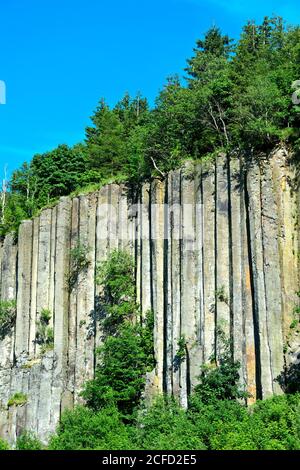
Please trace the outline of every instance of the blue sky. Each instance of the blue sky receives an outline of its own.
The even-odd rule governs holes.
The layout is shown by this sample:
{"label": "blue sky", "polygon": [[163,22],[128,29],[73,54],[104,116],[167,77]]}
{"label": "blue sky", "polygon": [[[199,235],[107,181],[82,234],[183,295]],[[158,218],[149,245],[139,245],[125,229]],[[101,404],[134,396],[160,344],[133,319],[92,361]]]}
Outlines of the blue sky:
{"label": "blue sky", "polygon": [[283,16],[289,23],[300,24],[299,0],[288,0],[283,4],[280,0],[251,1],[249,5],[238,0],[80,0],[0,0],[0,80],[5,81],[7,90],[7,103],[0,106],[0,176],[6,163],[10,172],[25,160],[30,160],[33,154],[49,150],[61,143],[74,144],[84,138],[84,129],[100,97],[106,97],[108,104],[113,104],[127,91],[132,94],[139,91],[153,101],[168,75],[181,72],[185,65],[185,59],[190,56],[195,42],[212,24],[216,24],[233,37],[237,37],[241,27],[247,19],[261,20],[263,16],[275,13]]}

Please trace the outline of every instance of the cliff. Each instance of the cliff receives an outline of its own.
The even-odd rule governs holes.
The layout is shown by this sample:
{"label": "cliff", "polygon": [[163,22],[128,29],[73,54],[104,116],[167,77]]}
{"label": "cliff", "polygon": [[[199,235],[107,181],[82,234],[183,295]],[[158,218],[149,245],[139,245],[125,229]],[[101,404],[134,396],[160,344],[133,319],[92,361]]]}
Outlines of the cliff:
{"label": "cliff", "polygon": [[[233,339],[234,358],[241,363],[241,381],[246,384],[253,400],[282,392],[276,378],[297,359],[300,349],[298,331],[290,328],[299,287],[299,199],[295,183],[295,170],[286,151],[280,148],[264,160],[246,165],[241,158],[218,157],[216,161],[199,164],[188,163],[182,168],[169,174],[165,181],[154,180],[135,192],[122,185],[111,184],[94,193],[73,198],[63,197],[55,208],[43,210],[38,218],[21,223],[17,244],[11,235],[6,237],[0,248],[1,300],[17,300],[17,314],[15,326],[0,341],[0,436],[12,442],[25,429],[34,431],[44,442],[54,430],[63,410],[81,401],[80,392],[83,382],[93,377],[96,360],[95,349],[101,342],[101,333],[97,319],[100,289],[95,283],[95,266],[114,248],[127,248],[135,256],[137,296],[143,312],[153,308],[155,319],[155,350],[157,365],[147,381],[147,395],[162,390],[179,397],[183,407],[198,376],[201,364],[207,362],[218,345],[217,326]],[[79,275],[75,288],[69,289],[70,252],[79,242],[87,248],[88,265]],[[54,331],[54,347],[44,352],[36,340],[37,325],[43,308],[52,313],[50,324]],[[186,358],[178,364],[175,360],[179,341],[184,335]],[[27,397],[23,404],[7,406],[9,399],[20,391]]]}

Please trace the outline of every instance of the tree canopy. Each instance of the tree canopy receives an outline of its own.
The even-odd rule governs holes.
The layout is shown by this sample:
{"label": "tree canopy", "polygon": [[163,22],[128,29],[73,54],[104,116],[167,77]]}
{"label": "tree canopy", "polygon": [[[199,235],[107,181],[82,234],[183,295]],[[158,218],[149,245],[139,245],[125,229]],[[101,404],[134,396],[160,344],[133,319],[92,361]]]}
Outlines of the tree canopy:
{"label": "tree canopy", "polygon": [[112,108],[102,98],[91,117],[91,125],[87,127],[85,141],[72,147],[61,145],[56,149],[34,157],[30,163],[25,163],[13,173],[9,186],[3,185],[0,230],[2,236],[10,230],[17,230],[20,220],[33,216],[40,209],[63,195],[67,195],[88,185],[98,185],[114,180],[138,183],[154,175],[164,177],[167,172],[177,167],[186,159],[198,160],[209,155],[214,155],[219,151],[241,151],[250,158],[254,155],[268,152],[281,142],[299,149],[300,143],[300,106],[292,102],[293,84],[300,79],[300,26],[287,26],[281,17],[266,17],[260,25],[250,21],[245,24],[238,40],[234,41],[214,25],[197,43],[192,56],[188,59],[184,77],[174,76],[167,79],[152,108],[141,94],[131,97],[128,93]]}

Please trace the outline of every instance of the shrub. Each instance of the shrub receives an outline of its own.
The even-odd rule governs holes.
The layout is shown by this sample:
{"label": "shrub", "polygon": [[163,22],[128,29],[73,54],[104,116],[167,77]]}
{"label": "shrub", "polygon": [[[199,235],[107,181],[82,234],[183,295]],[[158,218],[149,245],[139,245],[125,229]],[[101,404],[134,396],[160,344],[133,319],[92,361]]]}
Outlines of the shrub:
{"label": "shrub", "polygon": [[82,395],[92,409],[97,410],[115,404],[125,419],[130,419],[140,400],[146,382],[146,372],[154,367],[153,329],[154,323],[153,313],[149,312],[143,320],[140,314],[140,309],[135,300],[135,290],[134,267],[132,259],[125,251],[113,250],[107,260],[98,267],[96,280],[103,287],[101,328],[104,332],[104,341],[98,352],[99,360],[94,380],[88,382],[83,390]]}
{"label": "shrub", "polygon": [[17,310],[16,309],[16,301],[14,300],[1,300],[0,303],[0,340],[4,338],[11,330],[15,323]]}
{"label": "shrub", "polygon": [[221,287],[216,290],[215,294],[218,301],[223,302],[228,305],[229,303],[228,295],[227,295],[225,291],[225,287],[223,284]]}
{"label": "shrub", "polygon": [[141,411],[138,418],[136,427],[134,431],[134,442],[139,449],[152,450],[188,450],[205,449],[204,444],[197,434],[195,425],[189,418],[186,412],[178,405],[174,399],[165,397],[158,397],[150,409]]}
{"label": "shrub", "polygon": [[43,448],[42,444],[33,433],[27,432],[25,432],[22,434],[17,438],[16,447],[17,450],[42,450]]}
{"label": "shrub", "polygon": [[7,442],[1,439],[0,440],[0,451],[7,450],[9,450],[9,446]]}
{"label": "shrub", "polygon": [[104,288],[104,297],[107,303],[117,305],[125,300],[133,300],[135,296],[134,263],[133,258],[125,251],[115,249],[110,254],[107,260],[102,263],[97,267],[96,282]]}
{"label": "shrub", "polygon": [[250,429],[244,429],[244,434],[248,433],[251,435],[255,444],[255,448],[267,450],[291,450],[300,449],[299,416],[300,418],[300,393],[293,395],[288,395],[276,396],[262,401],[258,401],[253,407],[250,423]]}
{"label": "shrub", "polygon": [[136,301],[134,270],[134,263],[132,258],[126,251],[118,250],[113,250],[109,255],[108,259],[100,264],[97,268],[96,275],[96,283],[103,288],[103,292],[100,298],[100,304],[102,327],[106,335],[115,334],[119,326],[125,319],[132,320],[139,314],[139,307]]}
{"label": "shrub", "polygon": [[249,409],[237,401],[229,400],[215,401],[205,405],[196,395],[191,398],[188,414],[195,426],[197,435],[202,439],[207,448],[213,450],[294,450],[300,448],[300,395],[288,396],[277,396],[258,402]]}
{"label": "shrub", "polygon": [[108,405],[115,404],[126,419],[131,415],[139,403],[145,384],[145,376],[147,371],[153,367],[153,357],[149,353],[149,348],[148,339],[144,337],[142,327],[138,325],[133,325],[127,322],[120,327],[120,329],[117,336],[108,336],[102,347],[98,349],[99,361],[99,365],[96,371],[95,379],[87,383],[82,394],[91,408],[98,410]]}
{"label": "shrub", "polygon": [[69,274],[67,279],[70,293],[73,290],[78,281],[79,275],[87,270],[91,262],[88,259],[88,255],[90,248],[78,241],[75,247],[71,249],[70,256],[70,265]]}
{"label": "shrub", "polygon": [[80,450],[89,449],[122,450],[130,449],[161,450],[196,450],[200,449],[215,450],[300,450],[300,394],[284,396],[276,396],[266,400],[258,402],[250,408],[234,400],[221,400],[208,403],[202,402],[196,394],[191,397],[188,410],[183,410],[173,398],[159,396],[148,409],[141,407],[134,422],[130,424],[124,424],[122,415],[113,405],[96,412],[88,408],[78,406],[75,410],[65,412],[57,431],[57,435],[52,437],[50,444],[50,449],[66,450],[76,449]]}
{"label": "shrub", "polygon": [[13,406],[21,406],[27,403],[27,395],[21,392],[17,392],[9,399],[7,405],[8,407]]}
{"label": "shrub", "polygon": [[239,382],[239,374],[240,364],[238,361],[234,361],[231,349],[231,341],[227,339],[224,333],[220,328],[217,332],[218,348],[216,355],[212,357],[210,364],[204,364],[201,368],[201,373],[199,377],[200,382],[195,388],[195,392],[203,402],[208,403],[211,401],[222,400],[228,400],[245,399],[248,395],[245,391],[241,389]]}
{"label": "shrub", "polygon": [[223,435],[236,429],[238,424],[248,420],[249,416],[246,406],[241,405],[239,402],[232,400],[215,400],[205,403],[200,399],[198,395],[194,394],[190,399],[188,413],[189,418],[194,424],[198,438],[205,444],[208,449],[216,449],[220,446],[223,439]]}
{"label": "shrub", "polygon": [[46,353],[48,351],[53,349],[54,345],[54,332],[53,328],[49,326],[52,315],[49,309],[42,309],[39,320],[37,323],[37,328],[35,342],[41,346],[41,350],[42,354]]}
{"label": "shrub", "polygon": [[71,411],[67,411],[63,414],[57,430],[57,434],[51,438],[49,446],[50,450],[106,450],[121,450],[133,448],[125,425],[121,421],[119,413],[115,407],[106,408],[96,413],[88,408],[80,406]]}
{"label": "shrub", "polygon": [[51,311],[48,309],[44,308],[41,310],[40,317],[40,321],[43,325],[44,324],[48,325],[51,319],[52,315]]}
{"label": "shrub", "polygon": [[173,368],[175,372],[178,371],[179,368],[181,364],[186,358],[186,340],[184,335],[181,335],[177,343],[178,348],[175,355],[173,359]]}

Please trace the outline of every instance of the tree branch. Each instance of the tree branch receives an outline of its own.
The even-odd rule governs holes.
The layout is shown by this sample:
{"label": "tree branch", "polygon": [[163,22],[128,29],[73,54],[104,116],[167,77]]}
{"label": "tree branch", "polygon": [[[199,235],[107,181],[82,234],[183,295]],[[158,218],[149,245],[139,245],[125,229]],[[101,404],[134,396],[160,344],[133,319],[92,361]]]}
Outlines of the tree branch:
{"label": "tree branch", "polygon": [[158,167],[153,157],[151,155],[150,157],[152,162],[155,169],[160,173],[163,178],[165,178],[165,173],[162,172]]}

